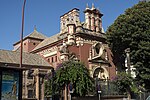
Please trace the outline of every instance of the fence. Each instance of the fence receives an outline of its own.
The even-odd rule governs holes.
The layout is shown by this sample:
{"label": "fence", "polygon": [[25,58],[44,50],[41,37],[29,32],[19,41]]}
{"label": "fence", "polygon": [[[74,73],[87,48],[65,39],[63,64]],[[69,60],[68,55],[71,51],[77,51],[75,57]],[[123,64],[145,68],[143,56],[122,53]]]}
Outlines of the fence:
{"label": "fence", "polygon": [[[118,87],[115,83],[110,80],[106,79],[107,80],[103,80],[99,79],[100,80],[96,80],[96,84],[100,84],[101,88],[101,94],[103,97],[110,96],[118,96],[121,95],[119,96],[124,95],[123,92],[120,92]],[[145,100],[149,97],[147,96],[150,96],[150,92],[143,91],[142,93],[142,90],[140,94],[131,94],[134,99],[137,100]],[[150,100],[149,98],[148,100]]]}
{"label": "fence", "polygon": [[101,93],[102,96],[109,95],[125,95],[123,93],[119,91],[118,87],[115,83],[108,79],[104,80],[105,79],[101,80],[103,79],[96,79],[95,84],[96,87],[95,88],[99,87],[97,86],[100,85],[100,89]]}
{"label": "fence", "polygon": [[150,97],[150,92],[142,92],[138,95],[135,95],[136,100],[150,100],[150,98],[148,99],[147,99],[149,95]]}

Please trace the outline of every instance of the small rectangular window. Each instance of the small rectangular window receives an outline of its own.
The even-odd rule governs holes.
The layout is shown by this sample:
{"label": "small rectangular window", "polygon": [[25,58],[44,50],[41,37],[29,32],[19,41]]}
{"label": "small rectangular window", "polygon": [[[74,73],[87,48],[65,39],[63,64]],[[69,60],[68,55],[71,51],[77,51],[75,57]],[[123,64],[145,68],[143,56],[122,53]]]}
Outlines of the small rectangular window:
{"label": "small rectangular window", "polygon": [[47,59],[49,63],[50,61],[49,57],[48,59]]}
{"label": "small rectangular window", "polygon": [[36,45],[36,43],[33,43],[33,45]]}
{"label": "small rectangular window", "polygon": [[33,90],[28,90],[28,98],[33,98],[34,92],[33,94]]}
{"label": "small rectangular window", "polygon": [[52,63],[54,62],[53,56],[51,59]]}
{"label": "small rectangular window", "polygon": [[34,71],[35,70],[29,70],[28,73],[28,77],[26,78],[31,79],[33,79],[33,75],[32,75]]}
{"label": "small rectangular window", "polygon": [[55,60],[57,63],[57,56],[55,56]]}

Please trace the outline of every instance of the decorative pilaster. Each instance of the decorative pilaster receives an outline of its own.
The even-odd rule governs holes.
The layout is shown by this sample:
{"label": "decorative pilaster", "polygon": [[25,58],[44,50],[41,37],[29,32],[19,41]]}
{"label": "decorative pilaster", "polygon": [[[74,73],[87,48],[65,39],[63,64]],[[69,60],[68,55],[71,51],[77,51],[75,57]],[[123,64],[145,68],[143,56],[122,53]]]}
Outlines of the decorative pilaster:
{"label": "decorative pilaster", "polygon": [[75,44],[75,40],[74,36],[75,32],[75,24],[69,24],[67,25],[68,27],[68,44],[71,45]]}
{"label": "decorative pilaster", "polygon": [[96,30],[95,25],[95,19],[94,14],[91,19],[91,30],[94,31]]}
{"label": "decorative pilaster", "polygon": [[40,100],[39,96],[40,98],[40,91],[39,93],[40,87],[40,82],[39,73],[39,69],[36,69],[34,73],[36,81],[35,86],[36,84],[36,88],[35,92],[37,93],[35,93],[37,100]]}

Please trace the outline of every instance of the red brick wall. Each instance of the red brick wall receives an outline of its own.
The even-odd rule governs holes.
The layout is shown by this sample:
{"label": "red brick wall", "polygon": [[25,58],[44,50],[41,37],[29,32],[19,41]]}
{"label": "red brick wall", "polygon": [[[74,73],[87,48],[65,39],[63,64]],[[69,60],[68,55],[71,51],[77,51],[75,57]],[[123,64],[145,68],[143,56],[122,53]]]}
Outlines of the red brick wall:
{"label": "red brick wall", "polygon": [[109,73],[110,79],[113,79],[116,75],[116,68],[111,66],[106,68],[107,69]]}
{"label": "red brick wall", "polygon": [[[33,50],[41,41],[37,40],[25,39],[23,42],[23,51],[25,52],[29,52]],[[14,48],[15,50],[19,48],[17,47],[20,47],[20,43],[19,43],[15,45],[14,44]]]}
{"label": "red brick wall", "polygon": [[[82,62],[87,66],[85,67],[89,68],[89,64],[88,60],[89,56],[89,52],[92,45],[90,44],[85,43],[83,46],[78,46],[80,47],[76,46],[71,46],[68,48],[70,53],[71,53],[71,52],[76,54],[76,57],[80,59],[80,53],[81,55],[81,62]],[[106,67],[106,68],[109,73],[110,79],[111,79],[116,76],[116,71],[115,67],[109,66],[110,67]]]}
{"label": "red brick wall", "polygon": [[32,51],[41,41],[37,40],[26,39],[28,40],[27,51],[28,52]]}
{"label": "red brick wall", "polygon": [[89,55],[89,51],[91,47],[91,44],[86,44],[86,43],[82,46],[71,46],[68,48],[70,53],[73,52],[71,53],[75,53],[77,58],[81,59],[81,63],[82,61],[86,66],[88,69],[88,61]]}

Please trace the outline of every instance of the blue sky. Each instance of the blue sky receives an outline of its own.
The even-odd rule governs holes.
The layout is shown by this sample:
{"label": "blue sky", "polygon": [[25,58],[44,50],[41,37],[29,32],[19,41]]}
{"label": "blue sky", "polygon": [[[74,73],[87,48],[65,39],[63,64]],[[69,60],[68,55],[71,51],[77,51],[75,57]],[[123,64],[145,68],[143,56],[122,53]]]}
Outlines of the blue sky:
{"label": "blue sky", "polygon": [[[111,25],[117,17],[121,14],[123,14],[126,9],[131,7],[139,2],[139,0],[26,0],[25,16],[24,31],[24,36],[30,34],[34,29],[35,24],[38,31],[49,37],[59,32],[60,28],[60,16],[72,9],[76,8],[80,9],[80,20],[84,22],[84,15],[83,10],[84,12],[87,2],[90,8],[91,7],[93,2],[95,6],[95,8],[99,8],[100,10],[104,15],[102,18],[102,24],[104,28],[105,32],[107,29],[107,27]],[[23,0],[0,0],[0,49],[11,50],[13,49],[13,43],[14,43],[20,40],[21,26],[21,19]]]}

